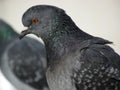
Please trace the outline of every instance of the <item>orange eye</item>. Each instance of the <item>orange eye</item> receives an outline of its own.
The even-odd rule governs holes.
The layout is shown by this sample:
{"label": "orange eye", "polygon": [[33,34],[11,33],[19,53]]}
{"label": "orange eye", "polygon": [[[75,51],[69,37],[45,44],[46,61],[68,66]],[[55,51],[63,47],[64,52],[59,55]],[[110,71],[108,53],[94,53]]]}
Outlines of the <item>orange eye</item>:
{"label": "orange eye", "polygon": [[34,18],[33,20],[32,18],[32,23],[36,24],[40,21],[39,20],[38,18]]}

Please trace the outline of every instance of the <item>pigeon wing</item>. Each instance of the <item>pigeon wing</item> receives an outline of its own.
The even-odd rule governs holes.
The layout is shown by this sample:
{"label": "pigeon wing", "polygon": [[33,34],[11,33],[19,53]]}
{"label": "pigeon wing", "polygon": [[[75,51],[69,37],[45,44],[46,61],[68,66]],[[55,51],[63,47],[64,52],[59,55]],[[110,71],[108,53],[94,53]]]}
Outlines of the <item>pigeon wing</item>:
{"label": "pigeon wing", "polygon": [[73,74],[73,80],[77,89],[77,90],[81,90],[82,87],[82,90],[114,90],[119,90],[114,88],[120,88],[120,65],[120,56],[116,53],[115,53],[113,49],[107,45],[105,45],[111,43],[111,42],[101,39],[97,39],[95,40],[89,40],[82,43],[80,50],[79,65],[80,63],[79,67],[75,68],[74,67]]}

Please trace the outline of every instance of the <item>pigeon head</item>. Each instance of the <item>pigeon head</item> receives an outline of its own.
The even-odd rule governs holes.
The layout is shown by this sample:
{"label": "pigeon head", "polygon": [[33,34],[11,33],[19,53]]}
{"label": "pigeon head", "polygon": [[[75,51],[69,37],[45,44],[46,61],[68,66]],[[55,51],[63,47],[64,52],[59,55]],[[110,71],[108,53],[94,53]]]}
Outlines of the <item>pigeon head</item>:
{"label": "pigeon head", "polygon": [[58,18],[60,15],[64,13],[64,10],[61,9],[53,6],[45,5],[37,5],[39,6],[34,6],[28,9],[24,14],[22,18],[22,22],[25,27],[28,27],[28,29],[23,31],[22,32],[20,36],[20,38],[22,38],[26,35],[32,33],[30,34],[34,34],[38,36],[39,37],[43,38],[47,37],[50,33],[54,31],[54,29],[53,29],[55,25],[56,24],[53,24]]}

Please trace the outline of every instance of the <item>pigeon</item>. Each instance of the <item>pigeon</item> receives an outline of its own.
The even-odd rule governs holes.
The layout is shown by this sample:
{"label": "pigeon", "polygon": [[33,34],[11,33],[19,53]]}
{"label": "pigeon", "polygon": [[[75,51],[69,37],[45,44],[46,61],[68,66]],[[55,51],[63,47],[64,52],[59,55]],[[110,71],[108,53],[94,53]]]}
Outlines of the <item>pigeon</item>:
{"label": "pigeon", "polygon": [[113,43],[112,42],[99,37],[94,36],[87,33],[80,29],[74,22],[69,15],[67,15],[65,11],[59,7],[47,5],[37,5],[31,7],[27,10],[25,12],[22,17],[22,22],[25,27],[29,27],[26,30],[22,31],[20,36],[19,37],[21,40],[25,35],[30,34],[34,34],[39,37],[41,37],[45,44],[47,56],[47,63],[46,76],[50,90],[120,90],[120,56],[108,45]]}
{"label": "pigeon", "polygon": [[[19,34],[14,31],[10,26],[3,21],[0,21],[5,24],[0,24],[3,27],[1,28],[0,26],[0,32],[1,30],[0,36],[1,38],[0,43],[4,46],[0,48],[1,52],[0,63],[1,70],[3,74],[17,89],[18,90],[48,90],[48,87],[45,75],[46,63],[46,54],[44,45],[40,42],[39,41],[29,37],[24,38],[21,42],[18,38]],[[25,57],[26,56],[28,57]]]}

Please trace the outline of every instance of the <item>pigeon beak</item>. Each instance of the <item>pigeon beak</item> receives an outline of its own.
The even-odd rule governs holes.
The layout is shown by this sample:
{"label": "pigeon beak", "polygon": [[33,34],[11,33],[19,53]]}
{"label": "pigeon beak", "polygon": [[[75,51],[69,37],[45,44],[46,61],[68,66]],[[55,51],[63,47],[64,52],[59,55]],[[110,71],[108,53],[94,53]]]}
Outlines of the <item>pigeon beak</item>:
{"label": "pigeon beak", "polygon": [[21,39],[28,34],[32,33],[31,32],[31,29],[29,28],[21,32],[20,37],[19,35],[19,39]]}

